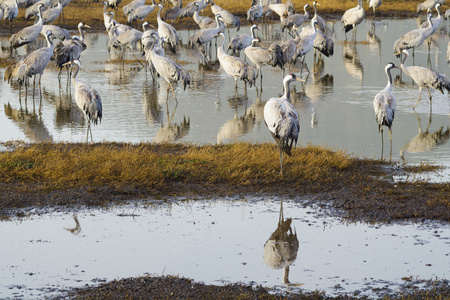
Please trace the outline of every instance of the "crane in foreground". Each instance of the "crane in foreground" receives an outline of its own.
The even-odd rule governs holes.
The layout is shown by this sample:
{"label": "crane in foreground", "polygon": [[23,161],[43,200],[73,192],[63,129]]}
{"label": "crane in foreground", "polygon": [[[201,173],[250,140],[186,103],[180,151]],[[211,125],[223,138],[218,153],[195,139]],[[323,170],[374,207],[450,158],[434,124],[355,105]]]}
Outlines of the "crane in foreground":
{"label": "crane in foreground", "polygon": [[77,78],[78,73],[81,67],[81,62],[77,59],[76,59],[65,64],[73,64],[77,66],[72,76],[72,83],[75,90],[75,95],[74,95],[77,106],[82,110],[85,115],[88,122],[86,141],[87,143],[89,136],[89,132],[91,135],[91,141],[93,142],[92,132],[91,127],[91,122],[96,125],[101,120],[102,116],[102,102],[101,97],[97,90],[84,83],[78,81]]}
{"label": "crane in foreground", "polygon": [[388,82],[385,88],[379,92],[377,94],[374,98],[373,103],[376,119],[378,125],[378,129],[381,136],[382,149],[381,154],[381,160],[383,157],[383,148],[384,144],[383,137],[383,126],[387,126],[389,130],[390,148],[390,152],[389,161],[391,161],[392,149],[392,133],[391,129],[394,118],[396,107],[396,100],[394,96],[391,91],[392,89],[392,82],[391,69],[398,68],[394,63],[390,62],[385,67],[385,72],[388,79]]}
{"label": "crane in foreground", "polygon": [[291,156],[291,149],[293,144],[297,145],[298,136],[300,129],[298,113],[293,105],[289,102],[290,96],[290,83],[294,81],[305,81],[292,73],[285,76],[283,80],[284,93],[283,96],[270,98],[265,105],[264,110],[264,121],[272,136],[278,144],[280,157],[280,174],[283,174],[283,152],[290,156]]}

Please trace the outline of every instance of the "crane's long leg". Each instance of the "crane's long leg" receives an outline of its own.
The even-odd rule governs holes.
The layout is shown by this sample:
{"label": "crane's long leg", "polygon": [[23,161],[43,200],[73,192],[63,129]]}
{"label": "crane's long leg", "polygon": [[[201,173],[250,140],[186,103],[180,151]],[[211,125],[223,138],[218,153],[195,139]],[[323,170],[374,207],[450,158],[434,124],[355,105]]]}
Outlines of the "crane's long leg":
{"label": "crane's long leg", "polygon": [[283,175],[283,151],[281,147],[279,149],[281,150],[279,150],[280,152],[280,174]]}
{"label": "crane's long leg", "polygon": [[422,89],[423,88],[419,87],[419,97],[417,101],[413,107],[414,110],[415,108],[420,100],[421,100],[421,93]]}
{"label": "crane's long leg", "polygon": [[391,162],[392,152],[392,133],[391,128],[389,128],[389,132],[390,144],[390,149],[389,162]]}
{"label": "crane's long leg", "polygon": [[176,102],[178,103],[176,95],[174,91],[173,85],[169,82],[168,83],[174,95]]}
{"label": "crane's long leg", "polygon": [[380,160],[383,160],[384,150],[383,152],[384,148],[384,142],[383,133],[383,129],[382,125],[380,129],[381,139],[381,156]]}

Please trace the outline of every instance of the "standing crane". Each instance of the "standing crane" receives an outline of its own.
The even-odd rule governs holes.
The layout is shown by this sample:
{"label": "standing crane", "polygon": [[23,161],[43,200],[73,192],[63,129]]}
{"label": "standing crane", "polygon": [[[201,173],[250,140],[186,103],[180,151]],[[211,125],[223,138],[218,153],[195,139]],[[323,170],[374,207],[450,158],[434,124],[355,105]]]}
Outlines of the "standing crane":
{"label": "standing crane", "polygon": [[186,89],[186,86],[190,84],[190,75],[182,66],[168,58],[161,56],[156,53],[155,48],[156,40],[157,36],[154,33],[153,36],[156,39],[150,47],[150,55],[151,61],[155,69],[159,75],[165,79],[168,85],[167,88],[167,94],[170,87],[175,97],[176,102],[178,103],[174,90],[172,83],[177,82],[180,80],[182,81],[185,89]]}
{"label": "standing crane", "polygon": [[65,40],[57,44],[54,50],[54,58],[57,65],[59,69],[58,78],[59,82],[61,82],[61,73],[64,66],[66,66],[68,71],[68,80],[70,76],[69,69],[74,66],[72,64],[68,65],[67,63],[75,60],[79,60],[82,51],[86,50],[86,45],[84,42],[84,29],[91,27],[81,21],[78,25],[78,28],[80,35],[79,37],[75,36],[71,39]]}
{"label": "standing crane", "polygon": [[123,7],[122,9],[124,14],[124,18],[125,18],[130,14],[137,8],[141,6],[145,5],[145,0],[135,0],[124,6]]}
{"label": "standing crane", "polygon": [[279,98],[275,97],[269,99],[264,106],[264,117],[265,123],[269,130],[272,136],[278,144],[280,157],[280,174],[283,174],[283,152],[290,156],[293,143],[297,144],[298,136],[300,129],[298,113],[293,105],[289,102],[290,98],[290,83],[294,81],[305,81],[294,74],[289,74],[284,77],[283,82],[284,92],[283,96]]}
{"label": "standing crane", "polygon": [[39,12],[38,15],[38,19],[35,24],[32,25],[24,28],[18,32],[12,35],[9,41],[10,43],[10,48],[14,48],[15,49],[27,44],[28,44],[35,40],[39,35],[43,27],[42,13],[44,6],[42,2],[38,7]]}
{"label": "standing crane", "polygon": [[37,17],[38,13],[42,16],[42,14],[39,10],[40,4],[42,4],[44,5],[42,9],[42,11],[46,10],[51,4],[52,0],[41,0],[28,7],[27,8],[25,14],[25,19],[28,20],[33,17]]}
{"label": "standing crane", "polygon": [[203,55],[206,57],[208,52],[207,49],[207,44],[211,42],[214,38],[216,38],[219,33],[224,31],[225,30],[225,26],[223,22],[220,14],[216,14],[215,17],[216,23],[216,27],[202,29],[191,35],[189,39],[189,46],[192,47],[195,45],[198,45],[205,48],[201,50]]}
{"label": "standing crane", "polygon": [[[439,9],[441,5],[442,4],[438,3],[435,6],[435,8],[437,12],[437,16],[436,18],[432,17],[431,20],[433,30],[428,39],[428,49],[430,52],[431,42],[431,38],[430,38],[437,30],[440,26],[442,20],[442,16]],[[423,28],[427,28],[429,25],[429,23],[430,22],[426,21],[422,23],[420,27]]]}
{"label": "standing crane", "polygon": [[281,47],[276,43],[272,43],[268,49],[256,45],[261,41],[257,38],[253,39],[252,43],[249,47],[245,48],[244,52],[246,56],[252,63],[256,65],[257,71],[260,77],[261,85],[262,87],[262,80],[263,74],[262,76],[261,66],[266,65],[270,65],[274,67],[278,66],[282,69],[284,65],[283,54]]}
{"label": "standing crane", "polygon": [[309,19],[309,14],[307,10],[308,6],[310,5],[306,3],[303,8],[304,8],[304,14],[292,14],[281,21],[281,29],[283,33],[284,29],[288,29],[290,32],[294,25],[298,28],[307,20]]}
{"label": "standing crane", "polygon": [[215,4],[213,0],[206,0],[206,3],[211,5],[211,11],[212,11],[214,15],[220,14],[226,27],[229,28],[237,28],[238,32],[240,28],[240,20],[238,16],[235,16],[231,13],[219,6]]}
{"label": "standing crane", "polygon": [[7,6],[5,10],[4,8],[3,18],[4,20],[8,20],[9,22],[10,28],[12,28],[12,22],[18,15],[18,4],[17,0],[14,0],[14,1],[12,6]]}
{"label": "standing crane", "polygon": [[247,62],[240,58],[233,56],[227,55],[224,50],[223,46],[225,38],[225,35],[222,31],[220,34],[222,38],[221,43],[217,50],[217,54],[220,64],[224,70],[227,74],[233,76],[235,79],[235,90],[237,90],[237,80],[240,79],[246,83],[249,83],[250,87],[255,84],[256,76],[257,78],[257,73]]}
{"label": "standing crane", "polygon": [[426,0],[422,3],[419,3],[417,7],[417,13],[418,13],[423,10],[429,12],[433,9],[438,2],[441,2],[438,0]]}
{"label": "standing crane", "polygon": [[402,50],[413,49],[413,58],[414,56],[414,52],[415,48],[419,47],[424,41],[434,33],[433,25],[432,20],[432,14],[428,12],[427,17],[428,23],[428,27],[415,29],[410,31],[405,34],[399,39],[395,41],[393,51],[394,49],[394,54],[398,57],[400,57],[402,53]]}
{"label": "standing crane", "polygon": [[74,95],[76,104],[83,112],[86,117],[88,124],[86,142],[88,142],[89,132],[91,135],[91,141],[93,142],[92,132],[91,127],[91,122],[96,125],[101,120],[102,116],[102,102],[101,97],[97,90],[84,83],[78,81],[77,78],[78,73],[81,67],[81,62],[77,59],[66,63],[76,65],[74,73],[72,77],[72,84],[76,93]]}
{"label": "standing crane", "polygon": [[133,21],[136,20],[141,20],[141,24],[146,17],[152,12],[154,11],[157,6],[154,0],[152,0],[152,4],[150,5],[142,5],[133,10],[128,16],[127,19],[128,25],[130,25],[131,26]]}
{"label": "standing crane", "polygon": [[178,45],[178,36],[176,31],[175,28],[171,25],[165,22],[161,19],[161,11],[163,7],[163,5],[162,4],[158,4],[158,8],[159,8],[157,16],[158,30],[158,34],[162,39],[163,37],[164,42],[169,48],[169,49],[172,53],[176,53],[176,48]]}
{"label": "standing crane", "polygon": [[424,67],[418,66],[406,66],[405,61],[409,54],[405,48],[402,52],[405,54],[402,60],[400,67],[403,72],[408,76],[412,78],[415,83],[419,86],[419,97],[413,108],[413,110],[421,99],[421,93],[423,88],[426,88],[428,92],[430,101],[430,111],[432,98],[429,88],[431,87],[438,90],[444,94],[444,89],[450,92],[450,82],[448,78],[444,74],[440,74],[434,71]]}
{"label": "standing crane", "polygon": [[[197,2],[193,2],[193,7],[196,8],[192,16],[194,20],[194,22],[198,25],[200,29],[210,28],[214,28],[216,24],[215,20],[210,18],[210,17],[205,16],[201,16],[199,15],[200,7],[198,3]],[[181,15],[180,13],[180,17],[181,19]]]}
{"label": "standing crane", "polygon": [[383,148],[384,144],[383,139],[383,126],[387,126],[389,130],[390,148],[390,160],[391,162],[392,148],[392,133],[391,129],[395,114],[396,106],[396,100],[394,96],[391,91],[392,89],[392,82],[391,69],[398,68],[394,64],[390,62],[385,67],[385,71],[388,81],[386,87],[378,93],[374,98],[373,103],[375,114],[376,120],[378,125],[378,129],[381,136],[382,149],[381,154],[381,160],[383,157]]}
{"label": "standing crane", "polygon": [[253,24],[255,23],[255,21],[262,17],[263,13],[263,11],[262,0],[258,0],[259,3],[252,6],[250,8],[247,12],[247,20]]}
{"label": "standing crane", "polygon": [[369,8],[372,8],[373,10],[373,18],[375,18],[376,12],[376,8],[380,7],[382,3],[382,0],[369,0]]}
{"label": "standing crane", "polygon": [[58,0],[57,3],[57,5],[55,7],[49,8],[42,13],[42,17],[44,24],[52,24],[60,15],[63,9],[63,7],[61,1],[62,0]]}
{"label": "standing crane", "polygon": [[365,16],[365,12],[362,4],[362,0],[358,0],[358,3],[356,7],[347,10],[344,14],[341,19],[341,22],[343,25],[346,34],[349,30],[353,30],[353,36],[355,40],[356,38],[356,27],[363,21]]}
{"label": "standing crane", "polygon": [[313,2],[314,12],[315,12],[313,18],[311,19],[316,19],[318,21],[317,24],[318,29],[319,29],[323,32],[327,31],[326,30],[326,26],[325,21],[322,17],[317,14],[317,5],[321,5],[316,1]]}
{"label": "standing crane", "polygon": [[308,71],[308,73],[310,73],[309,69],[306,64],[305,62],[305,58],[306,54],[310,52],[313,49],[315,40],[317,35],[317,26],[318,20],[316,19],[312,19],[311,22],[312,32],[305,32],[300,34],[300,41],[298,42],[297,49],[297,53],[295,57],[294,56],[294,60],[298,57],[302,57],[302,68],[303,70],[303,65],[305,65]]}
{"label": "standing crane", "polygon": [[251,36],[246,34],[239,34],[234,36],[230,41],[228,45],[228,50],[232,50],[234,55],[238,52],[245,49],[247,47],[251,45],[252,41],[252,40],[256,38],[255,32],[258,28],[257,24],[253,24],[250,28],[251,34]]}
{"label": "standing crane", "polygon": [[[31,77],[39,74],[39,87],[41,99],[42,101],[41,77],[51,58],[53,54],[53,43],[51,38],[52,34],[52,31],[47,31],[46,36],[47,43],[47,47],[40,48],[28,54],[22,58],[18,61],[14,63],[5,70],[4,76],[4,80],[10,83],[12,79],[16,79],[21,85],[25,84],[26,91],[27,93],[27,85],[26,81],[28,77]],[[33,85],[33,91],[34,89],[34,83]]]}

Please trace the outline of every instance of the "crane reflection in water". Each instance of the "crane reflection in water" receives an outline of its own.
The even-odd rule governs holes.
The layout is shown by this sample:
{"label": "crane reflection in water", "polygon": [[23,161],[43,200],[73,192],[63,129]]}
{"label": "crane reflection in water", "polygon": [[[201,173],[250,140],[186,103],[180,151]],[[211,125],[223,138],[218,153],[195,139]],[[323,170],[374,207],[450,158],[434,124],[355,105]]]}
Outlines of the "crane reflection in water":
{"label": "crane reflection in water", "polygon": [[264,260],[267,266],[273,269],[284,269],[283,282],[285,284],[290,284],[289,277],[289,268],[296,259],[299,246],[299,242],[297,236],[296,231],[292,229],[292,218],[284,219],[283,208],[283,204],[281,201],[278,226],[266,242],[264,246],[263,255]]}

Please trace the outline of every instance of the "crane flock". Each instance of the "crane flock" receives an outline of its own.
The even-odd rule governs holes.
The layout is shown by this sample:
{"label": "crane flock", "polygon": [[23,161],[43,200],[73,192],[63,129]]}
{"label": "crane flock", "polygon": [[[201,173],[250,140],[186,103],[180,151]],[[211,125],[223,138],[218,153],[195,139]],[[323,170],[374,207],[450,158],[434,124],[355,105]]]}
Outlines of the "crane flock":
{"label": "crane flock", "polygon": [[[204,56],[208,57],[207,46],[218,37],[222,37],[217,48],[217,58],[224,71],[235,79],[235,90],[239,80],[244,81],[245,88],[254,86],[259,75],[262,89],[262,67],[266,65],[283,69],[289,66],[289,74],[283,78],[284,96],[269,99],[264,108],[264,120],[280,149],[280,172],[283,173],[283,153],[292,155],[292,146],[297,143],[300,130],[298,113],[290,101],[290,83],[294,81],[306,82],[302,77],[303,66],[310,72],[304,58],[313,48],[328,57],[333,55],[334,43],[333,36],[329,35],[326,21],[318,13],[318,1],[312,3],[314,13],[309,26],[303,26],[310,17],[310,4],[304,4],[302,14],[295,14],[294,4],[289,0],[285,3],[270,1],[268,5],[259,0],[255,1],[246,14],[247,21],[251,23],[250,34],[225,35],[225,29],[230,28],[240,29],[240,18],[219,6],[212,0],[197,0],[189,2],[184,8],[182,0],[173,1],[173,8],[154,1],[147,5],[145,0],[134,0],[123,7],[123,14],[129,24],[121,24],[114,19],[114,12],[107,10],[111,8],[117,12],[121,0],[102,1],[105,29],[110,36],[109,48],[119,49],[122,53],[128,48],[134,50],[142,46],[144,58],[155,74],[163,78],[167,84],[167,94],[170,88],[177,102],[177,97],[173,84],[180,81],[185,89],[192,83],[192,77],[182,65],[166,56],[164,48],[175,54],[179,45],[179,38],[174,26],[165,21],[191,17],[199,27],[190,37],[188,42],[191,47],[200,47]],[[49,0],[41,0],[26,9],[25,19],[36,18],[35,23],[13,34],[10,39],[11,57],[15,49],[33,42],[42,33],[47,40],[47,46],[31,52],[12,63],[5,71],[4,78],[9,83],[15,80],[27,89],[28,78],[39,75],[39,81],[52,56],[60,70],[58,77],[60,82],[62,67],[76,67],[72,79],[76,103],[86,116],[88,123],[87,141],[90,133],[92,142],[91,121],[95,124],[102,118],[102,107],[100,94],[88,85],[78,81],[77,76],[81,68],[82,52],[88,47],[84,43],[84,30],[90,26],[80,22],[78,28],[81,36],[71,37],[67,30],[52,24],[61,14],[70,1],[58,0],[53,8]],[[417,106],[423,88],[427,89],[431,103],[430,86],[442,92],[450,90],[450,82],[446,76],[430,69],[417,66],[406,66],[405,61],[409,53],[407,49],[415,49],[436,32],[442,22],[442,16],[439,9],[443,1],[427,0],[418,6],[417,11],[427,11],[427,20],[418,28],[407,32],[394,43],[394,54],[402,58],[399,66],[388,62],[384,70],[388,79],[388,85],[375,96],[373,102],[376,119],[383,143],[383,126],[388,126],[392,153],[392,126],[397,102],[392,92],[392,79],[391,70],[396,68],[412,78],[419,87],[419,97],[413,108]],[[273,12],[280,17],[280,30],[287,29],[293,38],[280,43],[276,42],[265,48],[256,33],[268,12]],[[344,32],[353,31],[353,40],[356,41],[356,27],[365,20],[365,12],[362,0],[357,0],[357,6],[346,10],[341,19]],[[1,9],[4,19],[9,21],[11,28],[18,12],[17,0],[12,0],[13,5]],[[153,30],[145,20],[153,11],[157,11],[157,22]],[[375,18],[375,9],[382,5],[382,0],[369,0]],[[303,58],[299,75],[292,72],[298,58]],[[215,19],[200,14],[208,5]],[[132,27],[135,20],[140,20],[143,30],[137,30]],[[224,47],[227,35],[230,41],[226,50]],[[436,18],[430,13],[434,9],[438,12]],[[54,47],[53,38],[61,40]],[[446,54],[450,51],[450,42]],[[232,50],[232,56],[226,53]]]}

